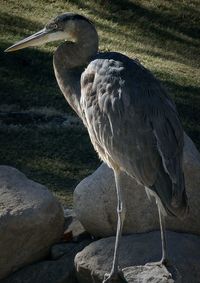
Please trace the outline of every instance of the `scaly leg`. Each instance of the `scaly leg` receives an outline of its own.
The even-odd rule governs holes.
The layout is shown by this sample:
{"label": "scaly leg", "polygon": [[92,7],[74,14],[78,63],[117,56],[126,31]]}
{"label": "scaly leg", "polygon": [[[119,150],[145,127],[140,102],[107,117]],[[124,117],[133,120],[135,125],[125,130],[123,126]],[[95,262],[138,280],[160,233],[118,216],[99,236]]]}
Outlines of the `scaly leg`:
{"label": "scaly leg", "polygon": [[120,279],[123,280],[123,274],[118,265],[119,251],[119,246],[122,232],[123,224],[125,217],[125,205],[122,192],[121,190],[120,177],[120,172],[118,171],[114,171],[116,187],[117,197],[118,204],[117,205],[117,213],[118,217],[117,228],[116,238],[114,251],[114,255],[111,272],[109,274],[105,274],[104,278],[103,283],[114,282],[121,282]]}
{"label": "scaly leg", "polygon": [[169,262],[167,252],[167,248],[166,233],[165,224],[165,220],[164,216],[163,216],[160,208],[158,202],[157,204],[159,216],[160,228],[161,233],[162,249],[162,257],[160,261],[158,262],[147,263],[146,265],[163,265],[168,266],[169,264]]}
{"label": "scaly leg", "polygon": [[160,208],[158,204],[159,221],[160,223],[161,236],[162,246],[162,257],[160,263],[161,261],[161,264],[167,265],[168,261],[167,250],[166,231],[165,224],[165,220],[164,216],[163,216]]}

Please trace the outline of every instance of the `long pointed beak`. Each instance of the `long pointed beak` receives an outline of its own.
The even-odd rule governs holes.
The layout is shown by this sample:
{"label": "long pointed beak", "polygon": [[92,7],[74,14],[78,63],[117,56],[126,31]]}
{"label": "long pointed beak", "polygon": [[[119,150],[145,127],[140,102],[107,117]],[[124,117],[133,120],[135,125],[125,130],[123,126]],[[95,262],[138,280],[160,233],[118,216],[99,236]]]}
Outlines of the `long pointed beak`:
{"label": "long pointed beak", "polygon": [[6,49],[4,52],[10,52],[25,48],[27,47],[36,46],[40,45],[49,41],[48,39],[48,35],[50,32],[51,31],[47,30],[44,28],[36,33],[18,42]]}

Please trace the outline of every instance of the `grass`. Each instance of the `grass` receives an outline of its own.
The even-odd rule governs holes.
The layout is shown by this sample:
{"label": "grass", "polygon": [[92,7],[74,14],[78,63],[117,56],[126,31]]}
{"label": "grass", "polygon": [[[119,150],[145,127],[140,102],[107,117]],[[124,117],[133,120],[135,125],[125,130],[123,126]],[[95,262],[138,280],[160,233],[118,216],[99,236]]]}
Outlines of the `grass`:
{"label": "grass", "polygon": [[2,163],[14,166],[21,170],[30,177],[44,184],[58,196],[63,203],[70,205],[72,204],[72,190],[84,177],[92,172],[98,163],[89,141],[86,131],[79,127],[73,129],[68,127],[52,125],[48,126],[33,126],[29,127],[10,125],[9,127],[5,126],[1,126],[0,137],[1,157]]}
{"label": "grass", "polygon": [[[1,102],[0,111],[45,113],[45,115],[75,115],[61,94],[55,81],[52,64],[52,53],[57,44],[50,44],[34,49],[27,49],[15,53],[5,54],[1,52],[16,41],[42,28],[49,19],[65,11],[73,11],[87,16],[95,22],[100,38],[100,49],[104,51],[115,50],[123,53],[131,57],[136,57],[161,80],[175,100],[186,132],[191,136],[199,149],[200,147],[200,60],[199,56],[200,44],[200,22],[199,18],[200,4],[199,0],[147,0],[117,0],[113,1],[105,0],[87,1],[79,0],[70,1],[58,0],[43,1],[17,0],[1,0],[0,23],[0,96]],[[43,124],[39,123],[29,123],[22,125],[16,121],[5,124],[3,120],[0,124],[0,163],[17,167],[31,178],[48,186],[59,198],[63,202],[68,205],[72,205],[72,192],[78,182],[98,167],[99,161],[91,145],[87,134],[83,126],[77,125],[73,127],[51,123]]]}

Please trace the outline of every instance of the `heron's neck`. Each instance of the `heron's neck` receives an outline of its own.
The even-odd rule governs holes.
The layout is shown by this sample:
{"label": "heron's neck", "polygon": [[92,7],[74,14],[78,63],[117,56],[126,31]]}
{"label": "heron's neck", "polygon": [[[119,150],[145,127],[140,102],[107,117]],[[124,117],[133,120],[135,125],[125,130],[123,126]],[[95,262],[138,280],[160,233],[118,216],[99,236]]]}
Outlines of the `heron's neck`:
{"label": "heron's neck", "polygon": [[97,53],[98,49],[98,36],[95,29],[92,27],[90,31],[88,27],[87,32],[81,31],[77,36],[77,40],[75,43],[69,42],[65,42],[58,47],[54,55],[54,59],[53,61],[56,78],[60,88],[66,99],[70,105],[76,112],[81,117],[80,98],[81,94],[80,81],[81,75],[87,65],[90,61],[93,56]]}

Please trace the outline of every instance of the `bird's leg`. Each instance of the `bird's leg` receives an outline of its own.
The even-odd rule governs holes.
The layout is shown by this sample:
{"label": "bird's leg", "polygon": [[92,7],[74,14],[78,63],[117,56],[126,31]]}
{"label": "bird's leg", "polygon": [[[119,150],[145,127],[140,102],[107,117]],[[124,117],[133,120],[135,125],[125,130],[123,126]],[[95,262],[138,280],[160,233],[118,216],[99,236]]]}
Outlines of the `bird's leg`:
{"label": "bird's leg", "polygon": [[162,248],[162,257],[160,261],[158,262],[147,263],[147,265],[159,265],[159,266],[163,265],[167,266],[170,265],[168,258],[167,251],[167,246],[166,235],[165,222],[165,218],[162,213],[160,207],[158,203],[157,204],[159,217],[160,227],[161,236]]}
{"label": "bird's leg", "polygon": [[104,278],[103,283],[112,282],[121,282],[121,280],[124,280],[125,281],[123,277],[123,274],[118,265],[119,251],[119,246],[122,232],[123,224],[125,217],[125,205],[122,192],[121,190],[120,177],[120,172],[116,171],[118,172],[114,172],[115,178],[116,187],[117,197],[117,214],[118,218],[117,227],[116,239],[115,241],[114,256],[111,271],[109,274],[105,274]]}
{"label": "bird's leg", "polygon": [[167,247],[166,234],[165,221],[165,217],[163,216],[160,208],[158,204],[157,206],[158,206],[159,219],[160,225],[161,236],[162,248],[162,257],[160,263],[166,265],[168,264]]}

